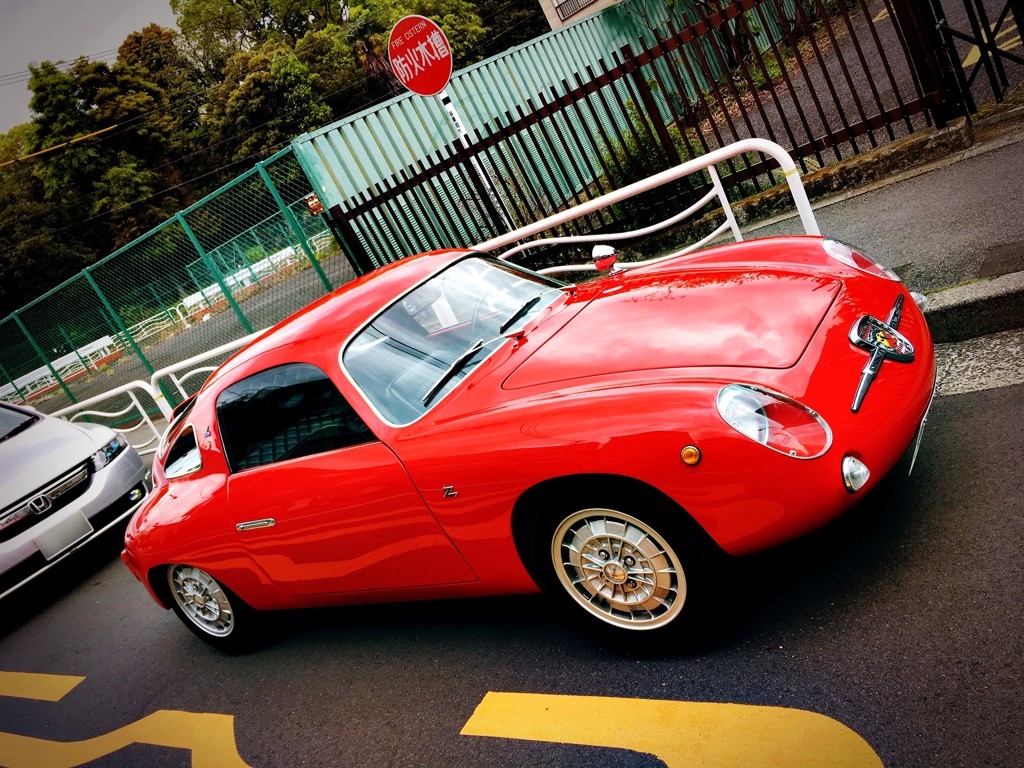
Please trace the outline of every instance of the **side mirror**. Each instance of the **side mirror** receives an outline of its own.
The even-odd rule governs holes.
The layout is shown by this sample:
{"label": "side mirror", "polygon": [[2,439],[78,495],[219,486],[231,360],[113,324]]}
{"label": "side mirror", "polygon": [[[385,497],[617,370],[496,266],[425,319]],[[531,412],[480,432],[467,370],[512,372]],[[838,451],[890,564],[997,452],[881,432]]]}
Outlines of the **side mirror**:
{"label": "side mirror", "polygon": [[591,256],[593,262],[598,270],[604,272],[611,270],[617,262],[617,253],[615,248],[611,246],[602,244],[594,245]]}

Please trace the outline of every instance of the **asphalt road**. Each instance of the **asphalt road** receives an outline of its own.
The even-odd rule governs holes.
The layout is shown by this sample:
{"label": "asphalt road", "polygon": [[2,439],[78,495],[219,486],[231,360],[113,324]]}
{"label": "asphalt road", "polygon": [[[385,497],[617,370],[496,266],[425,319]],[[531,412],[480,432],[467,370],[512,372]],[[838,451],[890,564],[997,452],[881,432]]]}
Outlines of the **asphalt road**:
{"label": "asphalt road", "polygon": [[[631,739],[662,728],[675,746],[707,738],[702,720],[679,702],[758,705],[785,719],[798,709],[821,714],[857,733],[887,766],[938,768],[946,766],[1020,767],[1024,744],[1021,696],[1024,590],[1020,544],[1024,530],[1024,476],[1019,465],[1024,433],[1024,385],[938,398],[914,474],[906,477],[906,461],[869,497],[833,527],[800,542],[737,564],[729,624],[716,637],[694,650],[669,654],[647,651],[641,638],[623,647],[588,635],[537,596],[338,609],[280,615],[281,636],[254,654],[228,658],[208,648],[155,606],[115,556],[116,540],[1,608],[0,671],[84,676],[59,702],[14,697],[0,678],[0,765],[13,765],[16,754],[29,754],[31,766],[80,765],[86,746],[74,744],[60,763],[47,751],[49,742],[86,741],[123,727],[122,742],[84,742],[100,751],[94,766],[230,766],[222,754],[204,763],[184,749],[138,744],[116,749],[125,741],[198,742],[204,754],[225,743],[251,766],[679,766],[633,750],[459,734],[489,691],[602,698],[594,715],[591,699],[515,699],[516,715],[505,727],[538,713],[548,729],[569,733],[573,718],[544,713],[556,702],[577,714],[589,744],[611,735]],[[729,744],[768,745],[767,737],[741,719],[748,709],[726,707],[719,726]],[[677,721],[660,722],[644,707],[651,702],[677,702]],[[802,747],[785,754],[787,765],[804,765]],[[25,745],[8,734],[46,740]]]}
{"label": "asphalt road", "polygon": [[[1020,133],[999,139],[1012,142],[964,159],[954,155],[928,172],[915,171],[910,177],[898,177],[815,204],[814,209],[822,234],[852,243],[896,270],[911,289],[921,291],[932,290],[983,277],[1024,270],[1024,218],[1019,215],[1024,206],[1024,147]],[[799,222],[788,216],[773,223],[749,228],[749,237],[761,237],[798,232]],[[1021,123],[1013,123],[1014,130],[1019,130]]]}

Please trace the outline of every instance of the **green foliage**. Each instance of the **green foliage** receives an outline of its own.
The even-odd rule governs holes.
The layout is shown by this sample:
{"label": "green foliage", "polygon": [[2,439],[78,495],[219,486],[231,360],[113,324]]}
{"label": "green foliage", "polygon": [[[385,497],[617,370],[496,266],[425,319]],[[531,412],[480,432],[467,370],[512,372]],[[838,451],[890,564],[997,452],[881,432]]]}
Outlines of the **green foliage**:
{"label": "green foliage", "polygon": [[5,316],[87,266],[96,256],[77,237],[75,231],[65,228],[60,207],[43,202],[42,186],[26,167],[17,167],[14,171],[6,170],[0,178],[0,281],[0,316]]}
{"label": "green foliage", "polygon": [[[616,189],[665,170],[673,164],[666,149],[660,142],[652,117],[638,108],[631,99],[625,103],[627,114],[627,126],[621,131],[622,139],[616,139],[602,154],[602,166],[608,169],[606,176],[607,189]],[[685,193],[691,188],[696,188],[704,182],[703,178],[695,175],[676,182],[668,188],[663,188],[631,198],[615,208],[617,215],[646,222],[659,217],[651,215],[665,202],[667,195]],[[665,128],[672,144],[673,152],[683,161],[703,153],[703,149],[696,140],[684,134],[675,123]],[[651,84],[653,90],[657,84]]]}
{"label": "green foliage", "polygon": [[[30,67],[32,121],[0,136],[0,162],[41,152],[34,160],[0,171],[0,317],[90,263],[141,236],[298,135],[400,92],[386,57],[387,38],[394,23],[407,14],[421,14],[437,20],[449,38],[458,68],[549,30],[537,3],[517,5],[506,0],[280,0],[169,0],[181,33],[152,24],[125,37],[114,62],[45,62]],[[160,259],[160,247],[137,253],[140,260]]]}
{"label": "green foliage", "polygon": [[321,125],[331,119],[330,111],[320,95],[317,76],[291,51],[281,44],[269,42],[254,50],[240,51],[232,56],[225,69],[226,79],[210,91],[205,120],[211,141],[222,155],[237,160],[258,160],[272,149],[284,144],[294,136]]}

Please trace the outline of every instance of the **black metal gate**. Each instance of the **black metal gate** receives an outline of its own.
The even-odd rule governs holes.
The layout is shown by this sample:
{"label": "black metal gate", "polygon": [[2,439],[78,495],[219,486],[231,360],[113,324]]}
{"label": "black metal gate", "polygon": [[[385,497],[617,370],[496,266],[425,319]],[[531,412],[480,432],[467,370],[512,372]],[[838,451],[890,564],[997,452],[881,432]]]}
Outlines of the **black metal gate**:
{"label": "black metal gate", "polygon": [[[1024,0],[930,0],[930,8],[934,16],[935,27],[941,34],[944,50],[957,81],[965,107],[972,113],[977,110],[975,95],[985,98],[990,95],[997,101],[1002,101],[1007,91],[1024,80],[1024,56],[1020,44],[1020,36],[1024,26]],[[965,55],[963,42],[968,46]]]}

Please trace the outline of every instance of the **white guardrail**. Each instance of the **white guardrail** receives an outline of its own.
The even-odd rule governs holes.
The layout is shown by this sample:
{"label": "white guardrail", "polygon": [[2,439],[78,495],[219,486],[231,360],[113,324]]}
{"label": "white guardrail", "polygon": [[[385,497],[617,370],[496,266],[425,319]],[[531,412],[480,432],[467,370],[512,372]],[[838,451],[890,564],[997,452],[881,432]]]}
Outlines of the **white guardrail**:
{"label": "white guardrail", "polygon": [[[157,406],[163,420],[170,421],[173,410],[160,387],[166,378],[183,398],[189,396],[183,384],[192,377],[214,371],[217,366],[198,366],[198,364],[235,350],[249,343],[265,333],[264,329],[154,372],[149,381],[135,380],[104,393],[56,411],[52,415],[74,421],[92,417],[110,420],[115,419],[140,419],[131,426],[118,428],[140,454],[145,455],[156,451],[162,432],[149,414],[149,409],[140,399],[140,395]],[[128,395],[129,403],[124,409],[117,411],[94,410],[90,407],[123,395]],[[183,376],[176,375],[181,371],[188,371]],[[133,434],[140,431],[137,437]]]}
{"label": "white guardrail", "polygon": [[[475,246],[475,250],[491,252],[551,228],[615,204],[694,173],[707,170],[712,182],[712,190],[685,210],[655,225],[623,233],[539,239],[515,246],[499,255],[502,260],[530,248],[559,243],[602,243],[642,237],[674,225],[693,215],[717,197],[722,206],[724,222],[708,236],[680,251],[642,262],[618,262],[618,267],[628,269],[657,262],[697,250],[730,230],[736,242],[743,238],[715,165],[742,154],[756,152],[769,156],[776,161],[782,171],[805,232],[816,236],[820,233],[796,165],[788,153],[779,144],[761,139],[747,139],[727,146],[662,172]],[[53,415],[75,420],[93,416],[103,418],[130,418],[133,413],[138,413],[139,423],[120,431],[127,433],[142,430],[149,430],[148,439],[130,442],[142,454],[155,453],[161,433],[140,399],[140,394],[155,403],[164,419],[170,420],[172,410],[160,387],[165,378],[184,397],[188,396],[183,384],[191,377],[214,370],[215,366],[197,366],[201,363],[244,346],[264,333],[266,329],[154,372],[149,382],[133,381],[105,393],[57,411]],[[106,412],[88,408],[127,393],[130,404],[122,411]],[[592,263],[548,268],[543,272],[591,271],[597,269]]]}
{"label": "white guardrail", "polygon": [[[473,246],[476,251],[491,252],[543,231],[610,206],[700,171],[707,170],[712,182],[711,191],[687,209],[663,221],[645,228],[621,233],[541,239],[518,245],[500,254],[498,258],[505,259],[524,250],[553,244],[610,242],[638,238],[670,227],[695,214],[716,197],[722,206],[725,221],[710,235],[682,250],[642,262],[618,262],[617,267],[630,269],[686,254],[703,247],[730,229],[736,241],[742,241],[743,237],[722,183],[714,166],[742,154],[757,152],[768,156],[777,162],[788,186],[805,234],[820,235],[820,231],[794,161],[784,148],[774,142],[762,139],[746,139],[729,145],[599,197],[552,215],[514,231]],[[581,264],[540,270],[544,273],[597,270],[593,264]]]}

